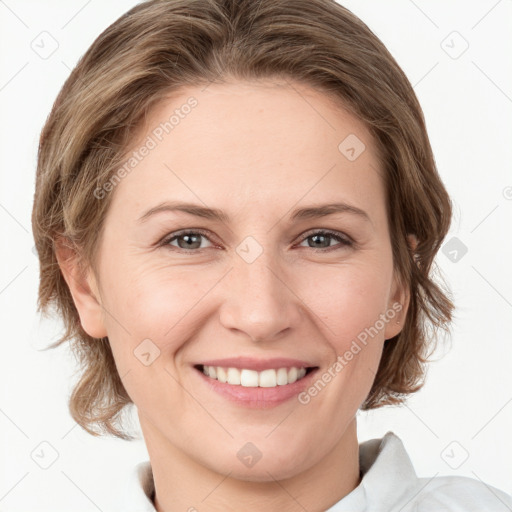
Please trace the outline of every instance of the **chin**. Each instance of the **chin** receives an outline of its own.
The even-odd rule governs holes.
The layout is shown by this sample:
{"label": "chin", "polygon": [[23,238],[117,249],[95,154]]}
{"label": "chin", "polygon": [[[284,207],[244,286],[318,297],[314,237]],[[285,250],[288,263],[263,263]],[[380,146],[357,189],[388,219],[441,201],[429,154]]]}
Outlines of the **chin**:
{"label": "chin", "polygon": [[[262,448],[261,453],[249,445],[241,449],[237,448],[234,450],[235,458],[229,457],[220,463],[211,460],[207,462],[211,470],[224,475],[230,474],[230,477],[241,481],[260,482],[266,482],[276,480],[284,480],[295,476],[305,470],[316,462],[311,457],[306,454],[304,450],[298,447],[292,451],[283,453],[282,444],[280,449],[274,449],[269,446]],[[251,454],[256,457],[252,460],[245,454]],[[297,452],[302,454],[300,459],[297,457]],[[243,460],[248,457],[248,462]],[[291,450],[290,445],[287,450]]]}
{"label": "chin", "polygon": [[237,480],[251,482],[264,482],[285,480],[293,477],[302,472],[296,465],[292,464],[285,466],[281,464],[270,463],[264,464],[262,459],[256,465],[251,468],[237,468],[235,469],[227,467],[225,472],[221,472],[222,474],[226,474],[230,473],[230,477]]}

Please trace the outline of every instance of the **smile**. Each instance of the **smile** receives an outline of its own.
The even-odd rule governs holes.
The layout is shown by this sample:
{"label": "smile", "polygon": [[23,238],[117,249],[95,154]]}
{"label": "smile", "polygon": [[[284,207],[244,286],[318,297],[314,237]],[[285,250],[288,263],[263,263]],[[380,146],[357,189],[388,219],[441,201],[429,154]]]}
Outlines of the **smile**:
{"label": "smile", "polygon": [[269,388],[288,385],[293,383],[301,379],[307,374],[315,368],[309,367],[297,367],[270,369],[266,369],[262,371],[258,371],[250,369],[241,369],[233,367],[224,367],[216,366],[198,365],[196,368],[203,372],[207,376],[222,383],[226,383],[232,385],[246,387],[262,387]]}
{"label": "smile", "polygon": [[195,373],[206,386],[207,393],[213,393],[240,407],[259,409],[266,409],[278,406],[296,397],[308,387],[319,369],[315,364],[314,359],[297,359],[286,357],[274,357],[264,359],[241,355],[237,357],[203,360],[192,365]]}

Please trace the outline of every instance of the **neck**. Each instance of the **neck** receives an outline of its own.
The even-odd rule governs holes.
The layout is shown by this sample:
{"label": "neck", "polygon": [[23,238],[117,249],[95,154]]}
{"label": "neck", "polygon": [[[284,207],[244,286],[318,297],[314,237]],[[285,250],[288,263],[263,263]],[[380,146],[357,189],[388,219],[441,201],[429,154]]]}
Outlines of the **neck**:
{"label": "neck", "polygon": [[303,471],[290,477],[282,479],[276,478],[269,473],[265,481],[252,481],[234,478],[229,473],[222,474],[204,466],[177,447],[169,443],[154,426],[139,415],[140,421],[151,462],[156,493],[154,504],[157,512],[191,511],[212,512],[239,510],[254,512],[261,510],[295,512],[325,510],[331,507],[358,486],[360,482],[359,451],[357,436],[356,419],[354,418],[338,441],[319,462]]}

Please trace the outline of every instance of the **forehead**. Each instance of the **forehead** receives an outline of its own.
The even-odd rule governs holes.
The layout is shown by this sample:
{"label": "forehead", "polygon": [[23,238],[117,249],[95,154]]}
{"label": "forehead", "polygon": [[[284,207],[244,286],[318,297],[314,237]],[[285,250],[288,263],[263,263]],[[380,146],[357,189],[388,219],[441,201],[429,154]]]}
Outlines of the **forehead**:
{"label": "forehead", "polygon": [[373,138],[363,122],[343,108],[342,104],[329,96],[304,84],[266,80],[257,82],[240,82],[183,88],[162,101],[152,109],[126,157],[146,147],[152,146],[117,187],[116,194],[124,199],[128,196],[142,207],[149,201],[183,200],[200,201],[217,207],[230,202],[238,212],[246,205],[265,206],[279,203],[293,205],[303,198],[304,202],[350,199],[368,206],[383,199],[380,165]]}
{"label": "forehead", "polygon": [[[228,150],[227,156],[243,156],[243,151],[238,151],[235,142],[245,141],[244,151],[252,150],[257,142],[267,142],[267,146],[259,148],[262,154],[278,156],[280,147],[283,152],[293,149],[292,156],[306,150],[313,155],[327,149],[337,155],[339,142],[349,135],[358,137],[366,146],[370,153],[374,152],[372,137],[363,122],[349,112],[339,99],[301,83],[273,81],[240,82],[183,88],[156,105],[148,117],[141,133],[143,136],[153,133],[160,143],[172,131],[176,143],[186,141],[191,145],[196,143],[196,149],[212,150],[208,143],[213,143],[219,150]],[[311,152],[312,147],[317,147],[317,151]]]}

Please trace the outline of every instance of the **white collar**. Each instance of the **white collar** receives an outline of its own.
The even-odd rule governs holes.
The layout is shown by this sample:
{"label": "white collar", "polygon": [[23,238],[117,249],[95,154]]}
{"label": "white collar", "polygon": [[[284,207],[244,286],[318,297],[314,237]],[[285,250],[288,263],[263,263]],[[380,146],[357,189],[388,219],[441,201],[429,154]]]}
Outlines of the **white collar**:
{"label": "white collar", "polygon": [[406,495],[417,485],[418,479],[411,461],[400,438],[389,430],[382,438],[368,440],[359,444],[359,462],[363,477],[359,485],[351,492],[325,512],[351,512],[371,510],[391,510],[381,507],[385,504],[392,504],[398,502],[401,495]]}

